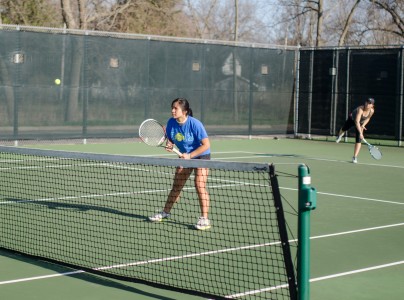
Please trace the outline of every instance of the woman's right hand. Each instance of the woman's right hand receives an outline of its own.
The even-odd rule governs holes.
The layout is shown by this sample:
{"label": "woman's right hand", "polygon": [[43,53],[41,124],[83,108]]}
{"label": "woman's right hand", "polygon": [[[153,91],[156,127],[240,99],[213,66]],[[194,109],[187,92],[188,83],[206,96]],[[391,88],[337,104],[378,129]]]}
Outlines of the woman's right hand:
{"label": "woman's right hand", "polygon": [[166,146],[165,149],[170,152],[173,152],[173,148],[174,146],[172,142],[171,144],[171,142],[167,140]]}

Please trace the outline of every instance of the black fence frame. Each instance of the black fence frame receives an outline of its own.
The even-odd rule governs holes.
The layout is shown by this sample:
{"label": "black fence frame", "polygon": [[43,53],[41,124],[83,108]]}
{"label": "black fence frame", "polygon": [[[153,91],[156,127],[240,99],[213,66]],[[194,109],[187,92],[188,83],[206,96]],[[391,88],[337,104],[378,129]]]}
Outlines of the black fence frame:
{"label": "black fence frame", "polygon": [[331,48],[323,49],[319,48],[299,49],[297,102],[296,116],[297,120],[295,130],[296,135],[302,134],[309,135],[335,136],[350,113],[354,108],[364,103],[367,98],[371,97],[376,99],[375,114],[367,127],[367,136],[381,140],[394,140],[400,146],[403,139],[403,118],[404,110],[403,105],[404,75],[404,46],[391,47],[341,48]]}

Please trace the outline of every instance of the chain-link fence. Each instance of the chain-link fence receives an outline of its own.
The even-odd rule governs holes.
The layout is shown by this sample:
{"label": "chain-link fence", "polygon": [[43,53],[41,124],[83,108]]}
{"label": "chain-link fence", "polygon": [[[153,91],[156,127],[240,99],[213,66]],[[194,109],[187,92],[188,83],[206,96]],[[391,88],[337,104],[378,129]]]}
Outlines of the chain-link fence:
{"label": "chain-link fence", "polygon": [[45,139],[107,137],[136,137],[137,127],[145,118],[155,118],[164,123],[171,115],[171,101],[179,96],[189,99],[195,116],[203,122],[211,135],[259,135],[293,133],[294,97],[293,91],[296,49],[290,48],[276,48],[263,45],[214,43],[209,41],[103,33],[44,28],[7,26],[0,29],[0,139]]}
{"label": "chain-link fence", "polygon": [[403,137],[403,46],[363,48],[303,48],[164,37],[49,28],[3,25],[0,29],[0,140],[48,139],[119,138],[136,137],[139,124],[146,118],[155,118],[164,123],[171,115],[170,102],[179,96],[189,99],[195,116],[204,123],[210,135],[239,135],[243,136],[293,134],[334,136],[350,111],[369,97],[376,98],[376,113],[369,124],[367,134],[374,138],[402,141]]}

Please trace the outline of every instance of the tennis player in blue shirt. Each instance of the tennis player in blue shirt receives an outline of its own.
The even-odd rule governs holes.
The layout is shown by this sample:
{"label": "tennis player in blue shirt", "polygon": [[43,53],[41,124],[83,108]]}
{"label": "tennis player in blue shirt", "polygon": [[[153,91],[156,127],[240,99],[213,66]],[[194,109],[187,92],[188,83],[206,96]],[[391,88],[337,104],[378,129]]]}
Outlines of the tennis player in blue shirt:
{"label": "tennis player in blue shirt", "polygon": [[[210,142],[206,131],[202,123],[197,119],[192,116],[192,111],[186,98],[178,98],[172,101],[171,107],[172,117],[167,121],[166,131],[168,139],[166,149],[171,152],[174,145],[179,149],[182,154],[180,158],[185,159],[210,159]],[[209,206],[209,195],[206,188],[207,180],[209,169],[205,168],[187,168],[177,167],[175,174],[173,185],[168,197],[163,211],[149,218],[151,222],[159,222],[170,216],[170,212],[174,204],[179,200],[182,189],[193,171],[195,172],[194,184],[198,195],[201,213],[195,228],[199,230],[205,230],[211,228],[211,223],[208,218]]]}

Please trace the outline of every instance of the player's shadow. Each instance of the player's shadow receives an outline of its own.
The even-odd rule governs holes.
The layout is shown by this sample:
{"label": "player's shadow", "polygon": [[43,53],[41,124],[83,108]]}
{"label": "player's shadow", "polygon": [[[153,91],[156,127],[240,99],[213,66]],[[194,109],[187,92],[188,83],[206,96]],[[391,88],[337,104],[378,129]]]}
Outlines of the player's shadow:
{"label": "player's shadow", "polygon": [[[40,209],[44,208],[57,210],[74,211],[79,212],[96,211],[113,214],[126,217],[133,218],[147,222],[150,222],[148,216],[125,212],[117,209],[102,206],[83,204],[67,203],[58,201],[38,200],[22,199],[8,198],[5,200],[12,202],[23,204],[31,205],[34,210],[36,206]],[[189,229],[195,229],[193,225],[186,223],[173,220],[167,220],[163,222],[168,224],[185,226]]]}
{"label": "player's shadow", "polygon": [[19,199],[7,198],[8,201],[17,203],[30,205],[34,207],[45,207],[49,209],[62,210],[74,211],[81,212],[92,211],[90,210],[114,214],[122,216],[144,220],[147,218],[142,215],[125,212],[117,209],[94,205],[82,204],[68,203],[52,201],[44,200],[34,200],[36,201],[25,199]]}
{"label": "player's shadow", "polygon": [[[136,299],[136,295],[141,295],[155,299],[166,300],[174,300],[174,298],[164,296],[138,288],[129,285],[125,283],[128,279],[122,278],[115,278],[110,275],[86,273],[80,273],[69,275],[69,276],[94,284],[130,292],[134,294],[134,299]],[[0,248],[0,255],[7,258],[20,261],[33,266],[36,266],[42,269],[48,269],[54,272],[62,274],[72,272],[72,268],[69,266],[65,266],[59,262],[56,264],[51,261],[47,262],[47,261],[38,259],[37,257],[24,254],[22,255],[17,252]],[[163,288],[156,284],[149,284],[158,288]],[[129,279],[129,280],[133,282],[137,282],[137,280]],[[140,280],[138,282],[143,284],[146,283]],[[117,280],[121,280],[123,282],[118,282]],[[107,277],[106,276],[112,277],[111,279]]]}
{"label": "player's shadow", "polygon": [[166,220],[159,222],[154,222],[150,221],[147,217],[146,221],[152,224],[155,224],[156,226],[160,226],[160,224],[165,224],[165,226],[168,224],[172,226],[178,226],[178,225],[186,227],[188,229],[192,230],[196,230],[195,226],[192,224],[187,223],[174,220]]}

